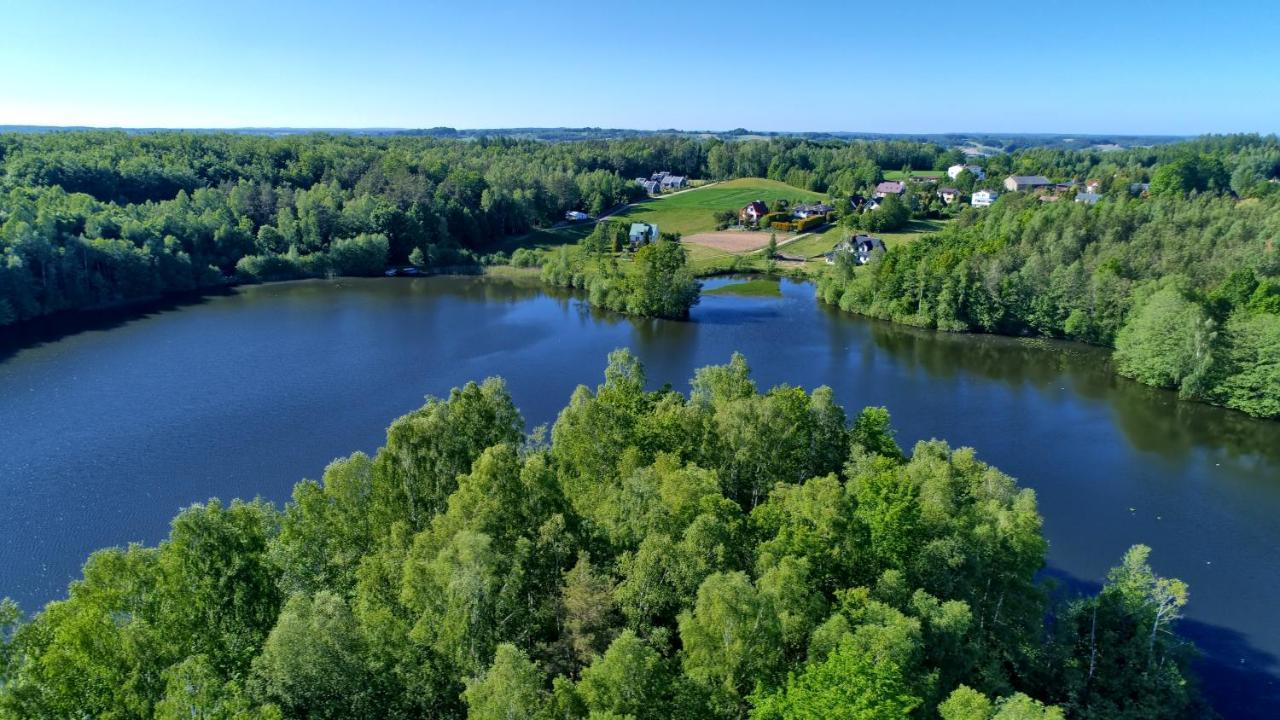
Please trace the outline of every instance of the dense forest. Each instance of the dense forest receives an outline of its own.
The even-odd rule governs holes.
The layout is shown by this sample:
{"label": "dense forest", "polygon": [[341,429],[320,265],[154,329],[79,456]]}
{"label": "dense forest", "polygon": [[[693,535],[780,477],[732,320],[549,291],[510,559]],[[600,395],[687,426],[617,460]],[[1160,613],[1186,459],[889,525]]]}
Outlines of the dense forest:
{"label": "dense forest", "polygon": [[918,326],[948,330],[1060,337],[1113,347],[1117,372],[1148,384],[1175,389],[1184,397],[1212,402],[1263,417],[1280,417],[1280,185],[1266,180],[1280,170],[1280,156],[1273,144],[1257,170],[1249,151],[1234,168],[1212,156],[1175,160],[1155,167],[1149,198],[1136,198],[1118,184],[1105,201],[1093,206],[1068,202],[1047,203],[1027,193],[1005,195],[990,209],[962,211],[943,231],[894,248],[861,270],[843,261],[819,283],[819,297],[846,310]]}
{"label": "dense forest", "polygon": [[868,408],[849,419],[827,388],[757,390],[743,357],[697,371],[687,396],[666,388],[650,392],[637,359],[621,349],[610,356],[601,386],[578,388],[551,428],[528,433],[501,380],[468,385],[393,422],[379,451],[335,460],[319,481],[300,481],[283,510],[263,501],[197,504],[182,511],[159,546],[105,549],[91,556],[66,596],[24,620],[12,603],[0,603],[0,718],[418,718],[531,719],[816,718],[986,720],[1206,718],[1188,667],[1193,651],[1175,632],[1188,588],[1151,570],[1147,547],[1131,548],[1095,596],[1065,597],[1037,579],[1047,552],[1034,494],[966,450],[935,440],[902,451],[883,408]]}

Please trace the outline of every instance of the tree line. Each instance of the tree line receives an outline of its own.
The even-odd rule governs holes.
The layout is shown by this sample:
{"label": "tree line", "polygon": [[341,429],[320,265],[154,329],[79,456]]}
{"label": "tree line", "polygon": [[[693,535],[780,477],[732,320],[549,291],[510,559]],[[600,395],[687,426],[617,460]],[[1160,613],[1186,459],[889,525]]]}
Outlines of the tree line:
{"label": "tree line", "polygon": [[24,620],[11,602],[0,603],[0,718],[60,717],[265,719],[269,718],[676,719],[683,718],[940,718],[944,720],[1206,717],[1188,666],[1192,650],[1175,632],[1187,587],[1153,572],[1145,546],[1130,549],[1097,595],[1053,599],[1037,576],[1047,551],[1034,494],[966,450],[933,439],[903,452],[883,408],[866,408],[850,419],[827,388],[758,390],[743,357],[696,371],[688,396],[666,387],[649,391],[641,363],[624,349],[611,354],[601,385],[578,388],[551,428],[529,433],[500,379],[467,385],[393,422],[379,451],[334,460],[320,481],[302,480],[282,510],[262,501],[196,504],[180,512],[160,545],[104,549],[91,556],[66,596]]}

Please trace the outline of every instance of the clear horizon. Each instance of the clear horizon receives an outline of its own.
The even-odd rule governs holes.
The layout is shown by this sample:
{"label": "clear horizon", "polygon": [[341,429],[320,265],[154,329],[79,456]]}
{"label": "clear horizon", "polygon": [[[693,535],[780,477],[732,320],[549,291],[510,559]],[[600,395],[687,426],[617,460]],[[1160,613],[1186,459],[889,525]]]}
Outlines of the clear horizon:
{"label": "clear horizon", "polygon": [[15,1],[8,9],[9,27],[22,27],[0,49],[0,124],[172,129],[420,129],[442,126],[463,129],[590,127],[643,130],[821,132],[908,134],[1194,135],[1237,132],[1280,133],[1280,97],[1273,69],[1280,66],[1280,47],[1271,36],[1280,24],[1280,4],[1244,1],[1225,12],[1190,0],[1131,3],[1107,10],[1104,18],[1064,12],[1052,17],[1025,3],[991,2],[956,18],[946,12],[822,1],[788,12],[751,0],[676,9],[631,5],[608,8],[585,2],[552,2],[533,7],[491,0],[466,5],[286,0],[266,6],[242,0],[204,7],[140,0],[123,7],[80,0],[52,2]]}

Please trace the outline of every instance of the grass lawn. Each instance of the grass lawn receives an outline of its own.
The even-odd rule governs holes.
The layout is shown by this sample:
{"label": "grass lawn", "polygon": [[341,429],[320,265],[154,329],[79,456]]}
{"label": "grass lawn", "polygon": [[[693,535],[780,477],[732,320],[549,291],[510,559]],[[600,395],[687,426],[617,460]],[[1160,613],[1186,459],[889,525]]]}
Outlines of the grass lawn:
{"label": "grass lawn", "polygon": [[[833,225],[821,233],[804,237],[791,243],[780,246],[780,252],[793,255],[797,255],[812,259],[829,252],[843,237],[846,232],[843,228]],[[885,241],[887,247],[892,247],[910,242],[926,234],[940,231],[948,221],[932,220],[915,220],[900,231],[890,232],[870,233]]]}
{"label": "grass lawn", "polygon": [[761,278],[727,285],[704,291],[704,294],[717,295],[715,294],[769,297],[781,297],[779,281]]}
{"label": "grass lawn", "polygon": [[778,199],[805,202],[811,202],[824,199],[824,195],[790,186],[780,182],[757,178],[746,178],[715,184],[707,187],[635,204],[612,217],[628,222],[635,221],[657,224],[661,232],[676,232],[686,235],[715,230],[716,221],[713,216],[716,211],[737,210],[753,200],[762,200],[768,203]]}
{"label": "grass lawn", "polygon": [[505,238],[491,249],[495,251],[501,251],[509,254],[519,248],[531,248],[541,250],[547,250],[567,244],[576,244],[589,235],[594,228],[594,224],[589,222],[581,222],[557,228],[536,230],[521,236],[511,236]]}
{"label": "grass lawn", "polygon": [[942,178],[946,176],[946,171],[928,170],[912,170],[909,174],[900,170],[886,170],[882,173],[885,181],[897,181],[904,180],[910,176],[916,176],[938,178]]}

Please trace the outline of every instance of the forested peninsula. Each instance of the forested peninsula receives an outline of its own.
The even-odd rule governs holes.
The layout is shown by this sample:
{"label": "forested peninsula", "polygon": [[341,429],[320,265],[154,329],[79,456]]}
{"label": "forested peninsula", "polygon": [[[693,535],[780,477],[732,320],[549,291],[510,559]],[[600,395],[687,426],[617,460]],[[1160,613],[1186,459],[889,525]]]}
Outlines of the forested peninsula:
{"label": "forested peninsula", "polygon": [[1209,717],[1188,667],[1194,650],[1175,631],[1188,587],[1152,571],[1147,547],[1125,553],[1097,595],[1069,597],[1038,580],[1047,552],[1034,493],[965,450],[934,439],[903,452],[883,408],[867,408],[848,418],[828,388],[758,390],[743,357],[697,371],[687,396],[669,389],[647,391],[644,369],[628,351],[611,353],[602,385],[577,388],[551,428],[530,433],[500,379],[467,385],[395,421],[374,456],[358,453],[332,462],[320,481],[302,480],[282,510],[262,501],[197,504],[182,511],[159,546],[104,549],[91,556],[66,596],[25,620],[11,602],[0,603],[0,718],[69,717],[189,719],[341,718],[610,719],[940,718],[944,720]]}

